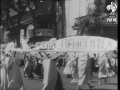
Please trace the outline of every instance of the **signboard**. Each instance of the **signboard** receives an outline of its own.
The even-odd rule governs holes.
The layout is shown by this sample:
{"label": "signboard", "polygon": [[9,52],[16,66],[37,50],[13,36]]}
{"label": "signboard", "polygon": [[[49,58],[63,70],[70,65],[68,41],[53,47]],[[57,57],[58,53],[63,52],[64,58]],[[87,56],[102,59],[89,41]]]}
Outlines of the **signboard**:
{"label": "signboard", "polygon": [[38,29],[34,32],[36,32],[36,36],[53,36],[53,30],[51,29]]}
{"label": "signboard", "polygon": [[49,41],[51,42],[42,45],[35,48],[33,49],[36,50],[42,50],[42,49],[50,51],[50,50],[53,51],[59,51],[57,52],[62,51],[93,51],[91,52],[96,51],[104,51],[115,50],[117,47],[117,41],[116,41],[112,39],[102,37],[92,36],[75,36],[73,37],[69,37],[62,39],[54,41]]}

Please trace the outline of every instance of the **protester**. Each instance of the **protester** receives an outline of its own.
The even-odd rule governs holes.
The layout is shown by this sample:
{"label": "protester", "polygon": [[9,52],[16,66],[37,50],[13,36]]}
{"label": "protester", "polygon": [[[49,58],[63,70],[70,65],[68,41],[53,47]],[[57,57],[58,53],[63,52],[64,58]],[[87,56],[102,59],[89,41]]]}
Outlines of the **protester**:
{"label": "protester", "polygon": [[15,45],[14,43],[10,32],[7,32],[6,35],[5,39],[6,43],[6,46],[4,50],[3,49],[2,57],[4,57],[0,60],[2,60],[1,66],[2,64],[1,75],[1,90],[24,90],[24,87],[21,75],[18,64],[17,63],[17,62],[14,57],[14,52],[13,52]]}
{"label": "protester", "polygon": [[0,90],[8,90],[8,82],[7,79],[8,81],[7,76],[6,70],[4,66],[4,61],[5,63],[4,57],[5,57],[3,53],[3,50],[1,50],[0,53],[0,58],[1,56],[0,61]]}
{"label": "protester", "polygon": [[28,78],[29,79],[33,79],[34,78],[33,75],[33,71],[34,63],[32,59],[32,58],[31,56],[29,60],[28,57],[25,62],[24,72],[24,76]]}
{"label": "protester", "polygon": [[76,59],[71,63],[71,67],[73,67],[72,74],[72,76],[73,80],[72,78],[71,83],[78,82],[79,77],[78,76],[78,58],[74,58]]}
{"label": "protester", "polygon": [[37,74],[41,80],[43,77],[43,72],[42,67],[43,69],[42,64],[41,58],[42,58],[40,54],[41,53],[35,52],[28,52],[30,53],[26,53],[25,58],[25,63],[24,72],[24,76],[28,78],[29,79],[33,79],[34,78],[33,73]]}
{"label": "protester", "polygon": [[107,53],[105,52],[100,52],[98,53],[99,57],[98,55],[98,63],[99,69],[98,73],[99,83],[100,85],[102,80],[104,84],[107,80],[109,72],[108,69],[109,66],[108,61]]}
{"label": "protester", "polygon": [[61,70],[62,66],[63,68],[64,62],[63,55],[62,55],[57,58],[57,62],[56,65],[59,70]]}
{"label": "protester", "polygon": [[78,73],[79,77],[78,84],[78,90],[82,90],[82,86],[85,85],[87,85],[90,89],[94,87],[93,86],[92,87],[90,83],[91,77],[91,62],[90,58],[89,53],[85,52],[80,52],[76,53],[78,54]]}
{"label": "protester", "polygon": [[117,58],[118,56],[116,50],[112,51],[109,51],[108,54],[108,62],[110,66],[110,69],[116,74],[114,75],[118,75],[118,71],[117,73],[118,69],[117,63],[118,65],[117,61],[118,59]]}
{"label": "protester", "polygon": [[75,52],[69,52],[68,55],[69,56],[68,59],[67,63],[64,69],[63,73],[68,76],[68,75],[72,75],[72,76],[73,80],[72,78],[71,83],[79,81],[78,80],[78,76],[77,63],[77,57]]}
{"label": "protester", "polygon": [[27,70],[30,58],[30,54],[29,53],[25,53],[24,62],[25,63],[24,67],[23,71],[24,69],[24,76],[27,77],[28,77],[27,74],[26,70],[27,72]]}
{"label": "protester", "polygon": [[98,74],[99,69],[97,61],[98,56],[94,53],[93,54],[90,58],[91,62],[91,76],[94,77],[94,73]]}
{"label": "protester", "polygon": [[43,67],[44,71],[43,84],[44,85],[42,89],[43,90],[55,90],[56,85],[58,76],[57,75],[57,69],[56,64],[56,60],[53,60],[56,58],[62,54],[63,53],[51,52],[44,52],[45,53],[42,52],[40,53],[44,53],[42,54],[43,56]]}

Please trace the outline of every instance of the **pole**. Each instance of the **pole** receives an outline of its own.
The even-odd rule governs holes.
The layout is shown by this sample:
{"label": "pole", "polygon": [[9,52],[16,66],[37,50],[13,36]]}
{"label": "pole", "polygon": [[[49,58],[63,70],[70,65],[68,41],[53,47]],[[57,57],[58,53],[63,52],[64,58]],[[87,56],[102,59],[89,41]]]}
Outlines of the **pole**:
{"label": "pole", "polygon": [[21,0],[18,0],[18,8],[19,6],[18,15],[18,22],[17,35],[17,47],[20,47],[20,35],[21,23],[20,25],[21,19]]}

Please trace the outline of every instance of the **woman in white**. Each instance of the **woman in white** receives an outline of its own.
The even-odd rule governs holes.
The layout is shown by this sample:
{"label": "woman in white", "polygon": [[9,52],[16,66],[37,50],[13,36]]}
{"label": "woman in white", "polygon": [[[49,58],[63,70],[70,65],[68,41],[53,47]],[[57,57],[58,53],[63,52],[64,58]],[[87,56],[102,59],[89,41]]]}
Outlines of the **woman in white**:
{"label": "woman in white", "polygon": [[59,53],[55,52],[41,52],[41,53],[43,56],[43,63],[42,61],[44,72],[43,82],[43,86],[42,90],[54,90],[57,82],[57,76],[58,78],[57,73],[56,61],[54,59],[61,55],[62,54],[64,53],[62,52]]}
{"label": "woman in white", "polygon": [[100,85],[101,83],[101,81],[104,80],[106,82],[107,79],[109,74],[109,69],[108,71],[109,66],[108,61],[107,52],[99,52],[98,55],[98,62],[97,60],[99,69],[98,73],[99,83]]}
{"label": "woman in white", "polygon": [[87,85],[89,88],[93,88],[94,87],[90,85],[91,75],[91,65],[90,54],[87,52],[79,52],[77,53],[79,58],[78,59],[78,73],[79,77],[78,84],[78,90],[81,90],[81,86],[83,85]]}
{"label": "woman in white", "polygon": [[1,76],[1,87],[0,85],[1,89],[0,90],[24,90],[24,87],[21,75],[17,62],[14,57],[14,52],[13,54],[14,46],[15,46],[13,41],[12,40],[10,32],[9,31],[6,35],[5,41],[7,42],[6,46],[3,52],[5,53],[3,54],[2,52],[2,56],[3,56],[1,60],[2,60],[2,61],[1,65],[2,63]]}
{"label": "woman in white", "polygon": [[79,81],[78,80],[78,72],[77,68],[78,70],[77,65],[77,57],[75,52],[70,52],[67,54],[68,56],[67,60],[68,58],[67,63],[64,69],[63,73],[66,75],[72,75],[73,81],[72,79],[71,83]]}

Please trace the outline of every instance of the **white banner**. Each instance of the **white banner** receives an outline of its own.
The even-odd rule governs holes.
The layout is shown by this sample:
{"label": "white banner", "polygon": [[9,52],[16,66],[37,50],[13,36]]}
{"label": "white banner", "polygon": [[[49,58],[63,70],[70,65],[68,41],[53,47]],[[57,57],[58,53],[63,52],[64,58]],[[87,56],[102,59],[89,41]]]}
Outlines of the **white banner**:
{"label": "white banner", "polygon": [[55,51],[59,51],[57,52],[62,51],[104,51],[115,50],[117,47],[117,41],[116,41],[112,39],[102,37],[92,36],[75,36],[73,37],[69,37],[62,39],[47,43],[42,45],[35,48],[33,49],[36,50],[42,50]]}

